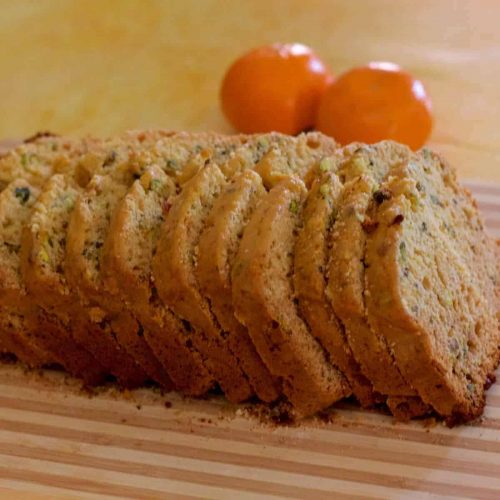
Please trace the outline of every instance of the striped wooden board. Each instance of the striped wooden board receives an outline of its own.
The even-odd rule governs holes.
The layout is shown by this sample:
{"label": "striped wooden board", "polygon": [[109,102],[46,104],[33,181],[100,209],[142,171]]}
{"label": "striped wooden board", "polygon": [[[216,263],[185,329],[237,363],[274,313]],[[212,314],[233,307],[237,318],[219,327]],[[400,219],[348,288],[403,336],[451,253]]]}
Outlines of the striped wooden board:
{"label": "striped wooden board", "polygon": [[[0,495],[9,498],[127,497],[140,498],[191,497],[248,498],[276,496],[309,498],[334,497],[400,498],[447,497],[500,498],[500,383],[489,389],[487,406],[482,421],[452,429],[431,421],[396,424],[387,416],[343,404],[332,411],[329,419],[313,419],[295,427],[274,427],[248,415],[246,409],[229,405],[220,398],[208,400],[191,400],[149,389],[119,394],[111,388],[104,389],[97,395],[82,394],[76,382],[57,372],[26,373],[19,367],[4,364],[0,369]],[[472,181],[467,183],[476,195],[491,232],[500,238],[500,187]]]}

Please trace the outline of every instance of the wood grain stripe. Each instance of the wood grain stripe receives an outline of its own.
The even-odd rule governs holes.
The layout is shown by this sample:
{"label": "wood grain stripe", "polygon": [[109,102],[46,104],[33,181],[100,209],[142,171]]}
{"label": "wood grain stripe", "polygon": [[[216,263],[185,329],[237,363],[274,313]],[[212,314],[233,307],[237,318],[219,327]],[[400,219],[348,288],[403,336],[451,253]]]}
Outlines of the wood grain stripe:
{"label": "wood grain stripe", "polygon": [[[362,485],[332,478],[312,480],[302,475],[286,476],[289,484],[260,481],[250,470],[247,479],[223,475],[210,474],[201,470],[191,471],[179,468],[156,466],[147,468],[148,475],[144,473],[145,469],[138,464],[128,461],[112,460],[106,461],[80,456],[77,465],[73,465],[74,460],[71,456],[65,457],[71,462],[65,463],[52,460],[51,454],[38,449],[36,453],[41,459],[23,456],[22,451],[18,456],[14,454],[5,455],[0,453],[0,468],[6,460],[15,468],[19,470],[21,464],[26,468],[26,472],[46,473],[48,466],[56,470],[59,478],[74,477],[105,477],[108,481],[105,486],[110,489],[102,492],[118,496],[131,496],[135,498],[160,498],[156,492],[169,491],[169,485],[182,484],[188,492],[190,488],[198,492],[198,496],[217,498],[232,498],[237,494],[239,498],[251,498],[255,494],[261,494],[291,498],[320,498],[327,492],[333,492],[341,498],[353,498],[352,494],[343,492],[344,489],[355,493],[356,497],[381,497],[391,490],[383,486],[372,485],[368,488]],[[126,488],[136,488],[138,484],[147,484],[151,487],[141,495],[127,495]],[[279,480],[284,475],[274,472],[273,479]],[[405,490],[396,490],[395,493],[404,494]],[[306,487],[309,483],[312,487]]]}
{"label": "wood grain stripe", "polygon": [[[116,444],[123,446],[123,442],[121,443],[115,443],[111,441],[107,440],[106,441],[106,445],[111,446],[112,446]],[[222,461],[226,461],[226,459],[228,463],[234,463],[234,460],[233,460],[229,458],[222,458]],[[190,450],[198,455],[195,455],[199,458],[198,456],[199,451],[198,448],[194,448],[194,450]],[[82,436],[77,436],[76,439],[78,441],[83,441],[87,439],[80,437]],[[141,449],[145,449],[144,444],[144,440],[142,440],[142,442]],[[176,453],[171,451],[173,450],[167,450],[167,454],[173,454],[171,453]],[[268,467],[272,467],[272,463],[270,463]],[[314,472],[311,471],[310,474],[314,475]],[[494,474],[495,476],[494,471],[490,471]],[[498,467],[497,469],[497,476],[498,474]],[[308,456],[309,460],[307,461],[310,461],[310,459]],[[26,432],[25,428],[24,431]],[[23,431],[23,429],[20,430]]]}
{"label": "wood grain stripe", "polygon": [[[1,393],[9,397],[4,400],[2,404],[8,406],[46,412],[50,414],[57,414],[69,416],[79,416],[84,409],[87,418],[96,420],[114,422],[124,418],[140,427],[165,429],[172,425],[177,426],[182,425],[190,427],[192,423],[186,418],[178,420],[176,411],[193,418],[217,418],[221,416],[220,409],[225,407],[219,407],[216,403],[202,404],[189,400],[185,402],[178,398],[174,404],[174,411],[167,411],[160,405],[142,405],[144,411],[137,411],[134,404],[129,401],[122,401],[102,398],[92,399],[77,397],[71,397],[67,394],[44,390],[38,391],[26,388],[21,389],[13,385],[1,384],[0,389]],[[425,434],[433,443],[450,436],[457,437],[457,430],[451,430],[439,425],[435,427],[431,433],[420,424],[395,424],[391,418],[376,413],[366,412],[352,408],[348,411],[340,410],[334,414],[338,416],[331,425],[327,426],[326,430],[337,427],[366,428],[371,432],[375,426],[382,434],[386,429],[403,437],[418,434]],[[459,427],[461,437],[478,437],[476,431],[468,425]],[[491,441],[498,441],[498,435],[484,430],[479,437]],[[172,395],[169,399],[175,400],[175,395]],[[109,407],[119,411],[109,411]],[[225,413],[234,417],[235,413]]]}
{"label": "wood grain stripe", "polygon": [[[249,470],[253,468],[262,468],[269,470],[300,474],[305,474],[311,478],[319,477],[348,479],[352,481],[389,485],[388,478],[379,475],[365,474],[355,463],[351,470],[347,469],[346,458],[341,456],[334,457],[333,463],[341,463],[340,459],[344,461],[341,468],[317,464],[314,457],[306,463],[302,460],[290,461],[295,458],[293,453],[286,453],[288,460],[278,457],[270,458],[259,456],[250,456],[227,452],[203,453],[197,447],[176,446],[169,449],[162,448],[162,453],[171,456],[193,458],[197,460],[214,461],[242,466]],[[162,469],[157,469],[157,464],[165,463],[166,458],[152,454],[146,454],[147,446],[140,446],[140,452],[130,453],[125,452],[121,453],[113,448],[119,445],[125,448],[122,443],[110,442],[106,443],[106,447],[101,446],[101,451],[106,457],[121,456],[127,457],[127,464],[135,463],[136,467],[128,471],[133,473],[141,464],[146,465],[144,475],[155,477],[157,473],[162,477],[167,473]],[[77,451],[73,450],[64,451],[59,440],[53,438],[52,442],[46,441],[45,452],[53,448],[53,453],[66,463],[83,463],[81,454],[91,454],[95,465],[102,469],[111,467],[115,470],[124,471],[122,464],[118,464],[118,470],[114,464],[107,464],[96,459],[97,447],[79,447]],[[50,456],[37,455],[30,450],[37,450],[38,443],[32,441],[29,448],[23,452],[28,456],[50,460]],[[460,478],[447,477],[446,484],[455,480],[467,482],[465,486],[474,486],[475,480],[461,474]],[[9,446],[15,450],[16,457],[19,453],[18,436],[13,434],[10,439]],[[435,475],[432,470],[421,473],[416,479],[426,476],[426,484]],[[9,453],[9,449],[5,449],[6,437],[4,433],[1,438],[0,453]],[[442,493],[447,489],[443,483],[438,486],[434,485]],[[396,481],[398,479],[397,471],[389,465]],[[399,480],[406,480],[408,476],[402,475]],[[483,481],[477,480],[480,486]],[[185,464],[183,470],[188,468]],[[232,473],[232,478],[237,474]]]}
{"label": "wood grain stripe", "polygon": [[[115,439],[125,439],[132,446],[153,446],[152,451],[161,452],[161,447],[167,443],[176,446],[189,445],[194,442],[197,448],[205,448],[212,451],[227,450],[231,443],[238,443],[238,450],[244,450],[246,454],[259,453],[261,445],[265,441],[267,447],[291,448],[323,454],[327,457],[333,453],[348,453],[353,447],[353,435],[348,432],[329,431],[328,439],[323,439],[315,433],[309,436],[288,438],[276,432],[264,432],[256,437],[254,430],[248,429],[237,432],[232,427],[229,440],[227,433],[203,432],[213,430],[211,425],[200,426],[191,430],[157,430],[147,429],[141,430],[142,441],[138,444],[134,441],[138,433],[135,427],[126,424],[118,425],[108,424],[100,422],[98,427],[100,432],[95,433],[96,426],[84,420],[75,420],[58,417],[50,426],[41,426],[38,414],[26,414],[14,411],[4,411],[1,422],[4,429],[17,430],[17,426],[23,425],[24,432],[51,436],[55,435],[78,441],[83,440],[98,444],[105,442],[116,444]],[[460,448],[407,442],[404,447],[409,458],[415,456],[432,457],[438,460],[464,458],[464,451]],[[390,456],[401,451],[401,440],[394,438],[381,440],[376,437],[365,436],[361,441],[367,454],[376,452],[387,453],[386,459],[390,462]],[[490,464],[491,468],[500,466],[500,455],[493,453],[468,450],[466,460]],[[308,455],[307,461],[313,459]],[[270,454],[269,449],[265,453]]]}
{"label": "wood grain stripe", "polygon": [[[317,498],[326,491],[339,493],[335,490],[335,479],[340,479],[344,482],[354,481],[353,485],[367,482],[370,486],[381,484],[392,489],[394,494],[403,494],[405,490],[421,491],[423,490],[442,495],[461,496],[490,499],[496,498],[495,489],[481,487],[450,485],[427,480],[423,483],[418,480],[400,478],[374,473],[366,473],[361,476],[352,471],[329,468],[327,479],[324,484],[315,476],[313,482],[319,482],[325,487],[320,489],[310,488],[302,488],[296,485],[290,486],[265,482],[253,478],[249,480],[200,472],[161,466],[148,466],[147,471],[140,465],[130,461],[108,460],[100,460],[93,457],[78,456],[57,452],[53,455],[46,450],[26,451],[20,446],[13,447],[5,453],[5,447],[0,444],[0,452],[11,457],[21,457],[30,460],[34,458],[47,462],[59,462],[63,460],[65,464],[74,464],[80,467],[87,467],[96,468],[100,471],[108,471],[124,473],[128,476],[139,473],[147,479],[158,478],[172,480],[181,480],[190,484],[199,484],[206,487],[216,483],[219,487],[232,486],[240,492],[244,491],[262,494],[304,498]],[[121,496],[154,497],[156,492],[146,490],[128,495],[127,491],[134,491],[129,487],[123,489],[121,485],[119,488],[109,489],[107,493]],[[310,482],[310,477],[304,481],[303,474],[308,472],[300,470],[292,477],[299,481]],[[339,498],[357,498],[357,496],[341,494]],[[279,473],[274,468],[273,477],[279,477]],[[283,481],[290,480],[289,476],[285,476]]]}
{"label": "wood grain stripe", "polygon": [[[76,476],[67,478],[62,476],[45,472],[29,471],[14,468],[10,466],[6,467],[0,465],[0,479],[5,478],[9,480],[15,480],[53,487],[57,489],[74,490],[80,492],[97,493],[102,497],[132,498],[155,499],[163,499],[166,493],[159,491],[154,491],[144,488],[137,488],[118,485],[108,484],[102,481],[93,481]],[[176,496],[178,498],[193,498],[188,496]]]}
{"label": "wood grain stripe", "polygon": [[[500,438],[496,432],[482,429],[480,434],[474,427],[461,427],[459,433],[443,428],[435,428],[432,433],[425,429],[417,426],[403,425],[397,426],[389,423],[384,425],[377,421],[374,425],[360,420],[350,422],[347,428],[343,428],[344,421],[338,427],[333,423],[323,429],[311,429],[310,433],[316,435],[318,439],[324,439],[328,443],[328,435],[333,429],[337,431],[345,429],[350,434],[361,436],[371,435],[379,437],[393,437],[395,433],[399,439],[445,446],[451,446],[481,451],[500,453]],[[216,438],[225,435],[226,431],[224,427],[203,425],[198,418],[191,419],[187,418],[180,420],[165,411],[163,418],[151,417],[143,411],[132,413],[122,413],[122,417],[117,417],[116,412],[96,408],[86,410],[84,415],[85,419],[101,423],[119,423],[121,418],[126,415],[127,424],[147,430],[172,430]],[[36,416],[32,420],[36,421],[43,417],[43,411],[53,419],[57,416],[80,417],[83,410],[77,406],[65,406],[61,404],[51,404],[43,402],[0,397],[0,407],[36,412],[40,412],[40,416]],[[237,420],[230,423],[232,439],[262,443],[270,438],[269,429],[253,429],[250,433],[245,421],[244,428],[239,430]],[[274,433],[279,435],[283,432],[278,429]],[[317,441],[320,446],[323,441]]]}
{"label": "wood grain stripe", "polygon": [[[284,452],[283,448],[292,448],[286,451],[286,458],[306,464],[324,465],[330,463],[331,458],[357,458],[378,463],[385,462],[389,464],[407,465],[425,468],[448,470],[455,472],[471,473],[482,476],[500,478],[500,464],[497,457],[482,453],[465,457],[457,449],[448,449],[446,453],[442,450],[438,453],[428,448],[417,453],[402,452],[396,445],[390,448],[349,444],[339,442],[334,447],[330,444],[322,448],[310,445],[310,441],[300,446],[300,451],[296,451],[298,442],[294,448],[277,442],[270,442],[265,456],[273,460],[278,460],[283,457]],[[44,426],[28,423],[0,420],[1,429],[8,431],[43,437],[57,437],[73,442],[100,445],[105,441],[107,445],[132,450],[141,450],[161,454],[197,458],[222,462],[230,458],[232,463],[255,464],[262,456],[260,447],[252,443],[239,443],[237,452],[227,451],[234,441],[221,439],[207,443],[196,440],[188,441],[177,433],[168,433],[168,442],[162,443],[152,439],[138,439],[117,433],[94,433],[58,427]],[[273,469],[273,462],[268,467]]]}
{"label": "wood grain stripe", "polygon": [[[15,480],[3,478],[0,472],[0,484],[4,485],[0,489],[0,498],[4,498],[10,500],[25,500],[29,498],[29,500],[73,500],[83,498],[82,492],[77,492],[58,488],[45,486],[40,483],[36,484]],[[85,498],[92,500],[103,500],[105,497],[101,495],[85,493]]]}
{"label": "wood grain stripe", "polygon": [[[107,445],[111,445],[112,443],[109,438],[109,436],[103,435],[105,436],[101,436],[98,438],[102,443],[103,439],[104,441]],[[55,423],[57,424],[55,428],[53,429],[58,429],[58,433],[60,434],[61,430],[59,420]],[[52,430],[49,425],[49,429],[45,429],[44,432],[45,434],[49,434]],[[81,436],[77,436],[76,441],[82,440]],[[195,432],[198,436],[200,433],[198,428]],[[300,442],[298,447],[302,449],[302,445]],[[29,432],[29,429],[24,429],[24,432]],[[5,423],[2,423],[2,427],[5,427]],[[144,443],[144,439],[142,439],[142,443]],[[36,418],[39,420],[39,417]],[[330,451],[331,453],[331,449],[330,447]],[[231,437],[234,438],[234,436]],[[33,424],[28,424],[31,425]]]}

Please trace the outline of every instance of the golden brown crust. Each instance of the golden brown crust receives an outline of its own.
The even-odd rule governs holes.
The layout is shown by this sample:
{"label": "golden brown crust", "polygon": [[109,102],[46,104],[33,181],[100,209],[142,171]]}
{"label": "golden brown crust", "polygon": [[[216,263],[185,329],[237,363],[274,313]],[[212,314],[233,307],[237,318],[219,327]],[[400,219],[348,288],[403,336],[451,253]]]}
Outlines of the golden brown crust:
{"label": "golden brown crust", "polygon": [[10,354],[14,354],[20,361],[29,367],[34,368],[41,367],[54,361],[46,352],[40,350],[20,334],[27,330],[23,318],[8,311],[0,311],[0,333],[5,351]]}
{"label": "golden brown crust", "polygon": [[[123,295],[118,300],[127,302],[142,323],[144,337],[156,356],[183,392],[193,395],[201,395],[213,385],[213,381],[203,364],[201,357],[189,340],[185,325],[158,299],[151,275],[151,261],[163,217],[167,213],[172,195],[195,174],[211,157],[224,162],[237,147],[246,142],[246,136],[223,136],[216,134],[167,133],[163,135],[153,132],[143,135],[136,135],[140,141],[151,141],[150,135],[157,140],[152,149],[149,145],[146,150],[151,149],[152,157],[144,157],[158,164],[147,170],[129,193],[118,214],[116,229],[111,229],[105,242],[101,269],[105,287],[111,295]],[[126,283],[134,283],[129,293],[119,289],[117,277]],[[131,152],[129,162],[132,169],[137,160]],[[141,246],[130,244],[133,240],[141,242]],[[169,193],[162,192],[169,186]],[[108,271],[114,269],[116,274]]]}
{"label": "golden brown crust", "polygon": [[365,289],[365,252],[366,234],[373,230],[371,222],[366,213],[374,191],[378,190],[378,185],[393,168],[406,160],[410,152],[406,147],[387,141],[372,146],[352,145],[344,149],[345,160],[339,169],[339,175],[346,182],[340,203],[341,208],[334,226],[327,292],[336,313],[344,325],[350,347],[361,368],[378,393],[389,396],[386,404],[397,418],[406,419],[410,411],[419,412],[412,416],[419,416],[428,409],[421,403],[416,392],[402,376],[383,337],[371,328],[367,320],[364,297]]}
{"label": "golden brown crust", "polygon": [[[329,281],[327,292],[331,299],[335,311],[344,324],[349,344],[364,373],[379,393],[388,396],[387,404],[397,418],[406,419],[410,411],[418,412],[412,416],[420,416],[428,411],[426,405],[422,404],[416,391],[401,374],[384,337],[370,327],[367,317],[364,297],[365,289],[365,257],[366,235],[375,228],[367,213],[373,195],[378,192],[379,185],[392,170],[406,161],[411,153],[408,148],[390,141],[385,141],[372,146],[354,145],[346,147],[343,154],[346,159],[340,167],[339,174],[346,182],[340,203],[341,207],[333,231],[331,259],[329,266]],[[404,396],[409,399],[404,403]]]}

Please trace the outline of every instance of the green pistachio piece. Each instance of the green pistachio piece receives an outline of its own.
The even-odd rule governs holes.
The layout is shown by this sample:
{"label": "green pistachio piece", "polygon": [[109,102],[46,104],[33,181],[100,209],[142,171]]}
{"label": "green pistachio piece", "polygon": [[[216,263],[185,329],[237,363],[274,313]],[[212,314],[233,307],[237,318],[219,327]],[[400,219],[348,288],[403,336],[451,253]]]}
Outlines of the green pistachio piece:
{"label": "green pistachio piece", "polygon": [[322,172],[326,172],[331,170],[332,166],[332,162],[331,162],[330,158],[324,158],[320,161],[319,166],[319,170]]}
{"label": "green pistachio piece", "polygon": [[291,201],[289,205],[289,209],[293,214],[297,214],[299,210],[299,206],[297,200],[291,200]]}

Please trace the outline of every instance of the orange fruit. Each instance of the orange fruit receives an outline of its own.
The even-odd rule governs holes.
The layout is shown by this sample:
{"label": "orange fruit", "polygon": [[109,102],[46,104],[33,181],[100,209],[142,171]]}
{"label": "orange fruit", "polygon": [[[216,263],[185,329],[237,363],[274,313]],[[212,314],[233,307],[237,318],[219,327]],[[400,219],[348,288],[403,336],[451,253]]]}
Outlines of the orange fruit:
{"label": "orange fruit", "polygon": [[221,101],[224,114],[236,129],[245,133],[252,133],[276,131],[289,134],[296,134],[313,126],[320,98],[332,79],[330,71],[311,49],[301,44],[276,44],[255,49],[236,60],[229,68],[224,78],[221,89]]}
{"label": "orange fruit", "polygon": [[316,127],[319,131],[331,136],[342,144],[358,141],[372,143],[388,138],[406,144],[415,150],[421,147],[429,137],[433,122],[431,101],[422,83],[393,63],[371,63],[366,66],[354,68],[341,75],[331,84],[322,97],[317,116]]}

